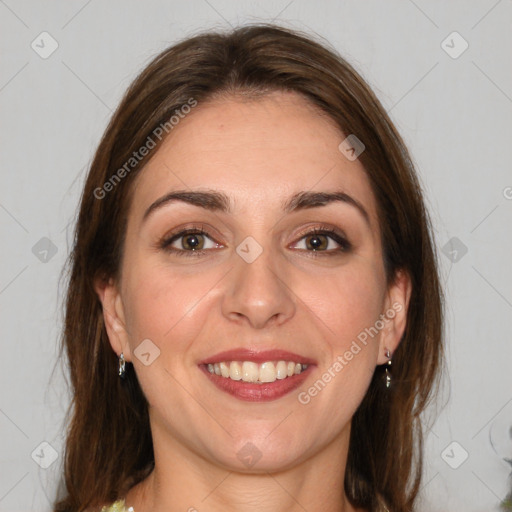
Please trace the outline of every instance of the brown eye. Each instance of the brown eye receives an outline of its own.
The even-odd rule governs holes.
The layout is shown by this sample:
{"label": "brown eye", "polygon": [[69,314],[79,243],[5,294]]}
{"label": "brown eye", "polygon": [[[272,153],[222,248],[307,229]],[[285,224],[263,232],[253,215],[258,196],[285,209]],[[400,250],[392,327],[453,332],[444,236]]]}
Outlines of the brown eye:
{"label": "brown eye", "polygon": [[189,234],[182,237],[181,236],[182,240],[181,244],[183,249],[190,250],[202,250],[205,242],[203,234]]}
{"label": "brown eye", "polygon": [[325,250],[328,246],[328,240],[326,236],[321,234],[315,234],[313,235],[309,235],[305,238],[306,242],[306,246],[309,250],[310,247],[313,250]]}
{"label": "brown eye", "polygon": [[[320,229],[317,228],[304,234],[300,240],[295,246],[293,247],[311,253],[314,255],[322,255],[329,256],[347,252],[352,248],[352,246],[345,236],[332,229],[328,228]],[[303,244],[303,248],[299,246]]]}
{"label": "brown eye", "polygon": [[160,242],[160,248],[168,252],[181,256],[198,256],[205,253],[210,249],[222,248],[222,245],[215,242],[211,236],[201,228],[189,228],[170,235]]}

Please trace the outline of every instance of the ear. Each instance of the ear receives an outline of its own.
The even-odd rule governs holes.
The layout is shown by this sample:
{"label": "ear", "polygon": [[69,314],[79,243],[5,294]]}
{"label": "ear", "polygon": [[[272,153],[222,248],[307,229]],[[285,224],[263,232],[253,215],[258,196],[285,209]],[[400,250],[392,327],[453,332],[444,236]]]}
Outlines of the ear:
{"label": "ear", "polygon": [[393,354],[398,347],[406,327],[407,314],[412,288],[412,284],[409,274],[402,270],[398,270],[394,280],[386,292],[385,307],[382,317],[385,325],[381,332],[379,347],[378,365],[385,364],[388,360],[385,354],[388,349]]}
{"label": "ear", "polygon": [[131,361],[131,354],[125,320],[124,309],[121,296],[116,283],[111,277],[108,281],[104,279],[99,279],[95,281],[94,286],[96,292],[102,304],[104,322],[108,337],[113,350],[119,356],[122,352],[127,362]]}

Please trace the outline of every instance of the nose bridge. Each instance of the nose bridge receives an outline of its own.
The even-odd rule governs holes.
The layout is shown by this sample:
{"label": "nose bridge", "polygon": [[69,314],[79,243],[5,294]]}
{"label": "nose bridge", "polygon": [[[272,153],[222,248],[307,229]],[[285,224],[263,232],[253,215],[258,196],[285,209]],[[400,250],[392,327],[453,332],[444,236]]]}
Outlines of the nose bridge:
{"label": "nose bridge", "polygon": [[253,237],[247,237],[238,247],[233,256],[235,268],[229,274],[229,285],[223,301],[223,314],[232,320],[238,320],[242,317],[255,328],[262,328],[271,322],[283,323],[295,313],[295,303],[293,294],[286,283],[286,274],[277,255],[268,247],[262,247]]}

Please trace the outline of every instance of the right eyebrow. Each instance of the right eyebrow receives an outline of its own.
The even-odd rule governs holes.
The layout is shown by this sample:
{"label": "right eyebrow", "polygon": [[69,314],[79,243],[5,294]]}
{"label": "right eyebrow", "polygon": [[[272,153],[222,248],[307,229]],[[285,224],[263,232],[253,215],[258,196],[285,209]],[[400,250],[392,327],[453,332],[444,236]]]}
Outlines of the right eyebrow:
{"label": "right eyebrow", "polygon": [[195,191],[178,190],[169,193],[156,200],[145,212],[143,217],[143,221],[147,219],[150,214],[156,210],[172,202],[179,201],[203,208],[213,211],[231,212],[229,197],[223,193],[215,191],[207,191],[203,192],[199,191]]}

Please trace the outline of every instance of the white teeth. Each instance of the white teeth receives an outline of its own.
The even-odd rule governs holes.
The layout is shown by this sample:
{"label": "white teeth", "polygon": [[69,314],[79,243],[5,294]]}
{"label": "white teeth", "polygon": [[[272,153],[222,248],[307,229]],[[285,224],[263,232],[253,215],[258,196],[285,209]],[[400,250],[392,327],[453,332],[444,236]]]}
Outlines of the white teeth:
{"label": "white teeth", "polygon": [[287,377],[287,363],[284,361],[279,361],[276,366],[276,378],[281,380]]}
{"label": "white teeth", "polygon": [[221,373],[222,377],[226,377],[226,378],[230,376],[230,368],[225,362],[221,362],[219,366],[220,366]]}
{"label": "white teeth", "polygon": [[259,375],[259,371],[258,364],[254,362],[246,361],[242,363],[242,380],[245,382],[257,382]]}
{"label": "white teeth", "polygon": [[234,361],[230,363],[230,373],[229,378],[233,379],[234,380],[241,380],[242,376],[242,369],[239,363]]}
{"label": "white teeth", "polygon": [[261,365],[259,372],[259,382],[274,382],[277,378],[275,366],[273,362],[266,362]]}
{"label": "white teeth", "polygon": [[221,362],[207,365],[208,371],[213,374],[234,380],[242,380],[249,383],[269,383],[299,374],[307,368],[307,364],[296,363],[292,361],[269,361],[259,364],[252,361],[245,361],[241,362],[237,361],[225,362]]}

